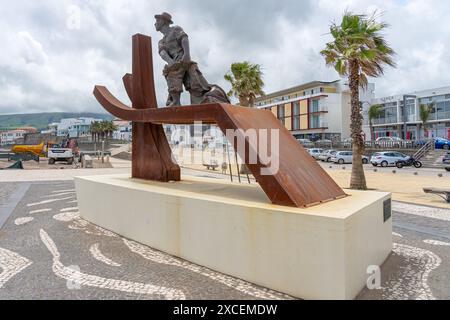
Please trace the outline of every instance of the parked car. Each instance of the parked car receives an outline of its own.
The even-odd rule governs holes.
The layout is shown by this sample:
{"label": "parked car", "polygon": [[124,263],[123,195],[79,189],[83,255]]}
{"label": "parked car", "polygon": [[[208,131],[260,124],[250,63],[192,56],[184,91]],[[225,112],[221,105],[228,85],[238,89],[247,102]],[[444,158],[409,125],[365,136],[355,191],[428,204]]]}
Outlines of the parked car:
{"label": "parked car", "polygon": [[325,150],[318,148],[311,148],[313,149],[308,149],[308,151],[313,158],[317,160],[319,160],[319,158],[320,154]]}
{"label": "parked car", "polygon": [[339,151],[336,150],[326,150],[319,155],[319,160],[323,161],[324,162],[331,162],[331,158]]}
{"label": "parked car", "polygon": [[[332,162],[340,164],[346,164],[344,163],[352,164],[353,160],[353,152],[351,151],[339,151],[341,152],[337,152],[332,156],[331,161]],[[369,163],[369,159],[367,156],[363,156],[362,158],[363,164],[367,164]]]}
{"label": "parked car", "polygon": [[308,139],[297,139],[297,140],[302,146],[306,148],[310,148],[314,147],[314,143],[312,142]]}
{"label": "parked car", "polygon": [[446,170],[450,172],[450,152],[446,154],[446,155],[443,159],[443,163]]}
{"label": "parked car", "polygon": [[[443,138],[437,138],[433,139],[435,143],[435,149],[439,149],[450,150],[450,140]],[[429,142],[431,140],[426,140],[419,140],[414,143],[415,145],[415,146],[419,147],[423,146]]]}
{"label": "parked car", "polygon": [[394,148],[407,147],[410,143],[412,146],[413,142],[404,140],[400,138],[396,137],[381,137],[376,140],[375,145],[377,147],[396,147]]}
{"label": "parked car", "polygon": [[442,138],[439,138],[435,139],[435,148],[438,149],[450,150],[450,140],[449,140]]}
{"label": "parked car", "polygon": [[408,161],[411,157],[402,153],[398,152],[388,151],[390,152],[378,152],[372,155],[370,162],[371,162],[373,166],[383,166],[381,167],[395,166],[400,161]]}

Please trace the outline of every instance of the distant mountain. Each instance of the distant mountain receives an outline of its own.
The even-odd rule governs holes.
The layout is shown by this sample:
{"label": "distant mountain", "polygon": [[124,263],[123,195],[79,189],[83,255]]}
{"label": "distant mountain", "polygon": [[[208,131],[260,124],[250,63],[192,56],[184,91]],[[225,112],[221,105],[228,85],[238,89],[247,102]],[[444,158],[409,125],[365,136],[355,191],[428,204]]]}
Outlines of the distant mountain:
{"label": "distant mountain", "polygon": [[15,129],[21,127],[34,127],[40,130],[47,129],[48,124],[58,122],[62,119],[67,118],[78,118],[82,117],[99,119],[111,121],[114,117],[108,114],[90,113],[67,113],[46,113],[26,114],[4,115],[0,115],[0,130]]}

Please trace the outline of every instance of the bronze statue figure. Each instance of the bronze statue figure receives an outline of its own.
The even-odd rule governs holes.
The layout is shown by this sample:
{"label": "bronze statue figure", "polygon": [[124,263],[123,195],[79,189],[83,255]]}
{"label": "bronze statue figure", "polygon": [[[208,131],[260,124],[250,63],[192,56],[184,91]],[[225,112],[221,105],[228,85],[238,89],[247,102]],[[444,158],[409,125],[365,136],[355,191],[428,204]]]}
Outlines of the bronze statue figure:
{"label": "bronze statue figure", "polygon": [[190,52],[190,48],[188,36],[180,26],[171,26],[173,23],[171,15],[165,12],[159,15],[155,15],[156,22],[155,27],[157,31],[161,32],[164,36],[159,42],[158,50],[161,57],[167,64],[162,72],[167,82],[169,94],[166,106],[181,106],[181,94],[183,91],[183,85],[190,94],[191,100],[191,104],[195,105],[209,103],[230,103],[226,93],[219,86],[209,84],[199,69],[197,63],[191,60]]}

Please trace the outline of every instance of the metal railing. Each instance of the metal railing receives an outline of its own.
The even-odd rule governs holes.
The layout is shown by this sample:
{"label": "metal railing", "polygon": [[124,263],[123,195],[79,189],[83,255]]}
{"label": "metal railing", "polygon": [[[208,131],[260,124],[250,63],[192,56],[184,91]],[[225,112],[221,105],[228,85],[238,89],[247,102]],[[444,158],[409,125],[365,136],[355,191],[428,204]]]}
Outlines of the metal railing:
{"label": "metal railing", "polygon": [[[387,149],[407,149],[412,151],[421,149],[424,145],[418,142],[414,141],[382,141],[378,142],[374,141],[365,141],[365,149],[376,149],[380,150]],[[315,142],[308,145],[304,147],[308,148],[336,149],[351,150],[353,146],[353,142],[324,142],[318,141],[320,142]]]}
{"label": "metal railing", "polygon": [[413,155],[413,158],[417,160],[421,160],[427,153],[434,149],[435,144],[433,140],[431,140],[429,141]]}

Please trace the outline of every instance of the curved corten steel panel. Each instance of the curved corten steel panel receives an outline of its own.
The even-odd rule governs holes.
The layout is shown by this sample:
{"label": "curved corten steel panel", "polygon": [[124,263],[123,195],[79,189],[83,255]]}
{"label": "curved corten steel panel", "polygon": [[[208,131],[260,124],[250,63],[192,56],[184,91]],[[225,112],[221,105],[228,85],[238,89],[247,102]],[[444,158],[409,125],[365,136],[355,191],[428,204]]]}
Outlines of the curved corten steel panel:
{"label": "curved corten steel panel", "polygon": [[[247,108],[243,108],[225,104],[211,104],[154,109],[137,110],[128,107],[113,97],[105,87],[96,86],[94,94],[107,111],[119,118],[136,122],[160,124],[192,124],[198,121],[211,124],[217,124],[225,134],[227,129],[247,131],[249,129],[255,129],[259,136],[259,129],[279,130],[279,155],[280,166],[277,174],[270,176],[261,176],[261,168],[265,167],[258,158],[258,164],[249,164],[248,157],[248,152],[243,154],[237,150],[241,158],[246,160],[247,165],[265,192],[274,204],[304,207],[346,196],[343,191],[308,153],[298,143],[291,134],[269,111]],[[253,152],[259,152],[254,147],[246,143],[246,151],[253,147]],[[235,141],[230,141],[236,149]],[[276,150],[270,150],[270,144],[268,154]]]}
{"label": "curved corten steel panel", "polygon": [[[170,149],[161,124],[192,124],[200,121],[205,124],[217,124],[226,135],[228,128],[245,141],[245,150],[239,150],[234,137],[227,137],[240,156],[245,162],[273,204],[297,207],[305,207],[345,197],[345,193],[295,139],[271,112],[252,108],[243,108],[221,103],[165,108],[157,108],[154,88],[150,38],[137,34],[133,39],[133,75],[127,74],[123,79],[126,90],[133,104],[133,108],[128,107],[113,96],[105,86],[95,86],[94,94],[98,101],[105,109],[116,117],[134,122],[133,135],[133,177],[161,181],[180,180],[179,167],[172,162]],[[279,159],[279,170],[270,175],[262,175],[262,170],[270,165],[265,162],[258,147],[260,139],[269,136],[271,130],[278,130],[279,142],[272,151],[272,144],[267,142],[267,155]],[[245,138],[246,130],[256,130],[256,142]],[[256,163],[250,163],[249,154],[257,154]]]}

